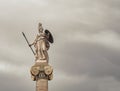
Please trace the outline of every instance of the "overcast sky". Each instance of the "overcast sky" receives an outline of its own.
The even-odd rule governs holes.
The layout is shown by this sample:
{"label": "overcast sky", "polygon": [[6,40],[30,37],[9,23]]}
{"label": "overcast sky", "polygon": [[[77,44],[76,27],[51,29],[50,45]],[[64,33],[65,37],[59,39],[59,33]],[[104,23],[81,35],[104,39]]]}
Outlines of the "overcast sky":
{"label": "overcast sky", "polygon": [[120,91],[120,24],[120,0],[0,0],[0,91],[35,91],[35,83],[31,79],[29,70],[34,63],[34,57],[24,38],[23,37],[21,32],[25,33],[31,44],[35,38],[35,37],[38,32],[37,28],[40,21],[43,25],[44,29],[47,29],[51,31],[54,37],[55,43],[51,45],[49,52],[50,63],[54,68],[54,79],[49,82],[49,91]]}

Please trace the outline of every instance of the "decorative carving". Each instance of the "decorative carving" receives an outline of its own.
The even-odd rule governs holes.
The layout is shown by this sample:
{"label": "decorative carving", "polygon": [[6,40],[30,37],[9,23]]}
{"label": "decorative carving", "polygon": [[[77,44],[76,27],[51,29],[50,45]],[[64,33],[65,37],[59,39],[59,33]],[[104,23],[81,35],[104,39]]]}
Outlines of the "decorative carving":
{"label": "decorative carving", "polygon": [[33,76],[37,76],[39,73],[39,71],[40,67],[38,66],[32,66],[31,69],[31,73]]}
{"label": "decorative carving", "polygon": [[30,71],[31,73],[31,77],[33,81],[36,81],[38,79],[45,79],[52,80],[53,76],[53,70],[52,66],[48,65],[47,63],[47,65],[44,63],[42,63],[38,65],[34,64],[36,65],[32,66]]}
{"label": "decorative carving", "polygon": [[51,66],[45,66],[44,68],[46,76],[47,75],[48,75],[52,74],[53,70]]}

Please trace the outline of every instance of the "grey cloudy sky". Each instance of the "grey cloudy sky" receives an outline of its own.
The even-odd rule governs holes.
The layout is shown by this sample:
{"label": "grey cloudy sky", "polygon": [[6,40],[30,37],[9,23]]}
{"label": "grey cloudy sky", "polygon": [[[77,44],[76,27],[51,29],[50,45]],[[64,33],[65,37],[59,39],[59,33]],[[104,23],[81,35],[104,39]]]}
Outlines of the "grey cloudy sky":
{"label": "grey cloudy sky", "polygon": [[35,82],[32,81],[29,72],[30,68],[34,63],[34,57],[32,53],[28,47],[21,33],[21,32],[25,32],[25,33],[31,43],[33,41],[37,33],[37,28],[38,22],[42,22],[45,29],[49,29],[52,33],[56,42],[50,47],[49,53],[50,59],[50,63],[54,68],[54,79],[49,82],[49,91],[119,91],[120,89],[120,29],[120,1],[118,0],[0,0],[0,91],[35,91]]}

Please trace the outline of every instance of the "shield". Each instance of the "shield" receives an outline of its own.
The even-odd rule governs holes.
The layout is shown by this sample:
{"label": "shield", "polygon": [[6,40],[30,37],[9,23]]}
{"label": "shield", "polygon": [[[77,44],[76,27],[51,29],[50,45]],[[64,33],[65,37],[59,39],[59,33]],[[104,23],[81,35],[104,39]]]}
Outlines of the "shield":
{"label": "shield", "polygon": [[55,42],[54,41],[52,34],[48,31],[50,30],[47,30],[46,28],[45,33],[48,37],[48,41],[51,43]]}

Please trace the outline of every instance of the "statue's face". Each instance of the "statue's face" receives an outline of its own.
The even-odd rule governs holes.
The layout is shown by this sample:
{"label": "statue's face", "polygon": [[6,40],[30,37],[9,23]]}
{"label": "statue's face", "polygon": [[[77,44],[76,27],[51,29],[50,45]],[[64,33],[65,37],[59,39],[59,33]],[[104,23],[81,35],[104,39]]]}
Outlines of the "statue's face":
{"label": "statue's face", "polygon": [[39,33],[43,33],[43,28],[41,28],[40,30],[39,28]]}

